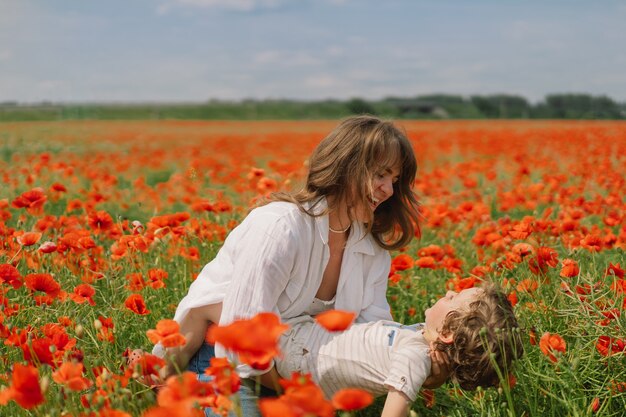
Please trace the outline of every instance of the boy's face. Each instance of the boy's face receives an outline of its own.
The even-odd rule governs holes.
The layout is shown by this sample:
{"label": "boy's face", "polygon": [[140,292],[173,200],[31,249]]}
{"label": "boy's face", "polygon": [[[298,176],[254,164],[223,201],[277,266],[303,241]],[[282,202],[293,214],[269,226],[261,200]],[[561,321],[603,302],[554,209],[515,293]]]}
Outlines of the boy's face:
{"label": "boy's face", "polygon": [[425,311],[425,323],[424,336],[428,342],[435,342],[440,336],[445,336],[440,334],[445,319],[449,312],[459,310],[469,310],[469,305],[473,302],[477,300],[482,290],[479,288],[469,288],[458,293],[453,291],[448,291],[445,297],[441,298],[430,308]]}

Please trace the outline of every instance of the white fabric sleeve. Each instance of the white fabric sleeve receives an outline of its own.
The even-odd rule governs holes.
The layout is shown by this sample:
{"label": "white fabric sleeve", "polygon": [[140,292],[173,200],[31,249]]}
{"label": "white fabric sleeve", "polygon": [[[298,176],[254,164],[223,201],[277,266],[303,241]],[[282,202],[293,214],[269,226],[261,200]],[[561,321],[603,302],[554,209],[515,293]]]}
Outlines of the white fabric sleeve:
{"label": "white fabric sleeve", "polygon": [[405,394],[412,402],[416,400],[419,390],[429,375],[431,370],[431,362],[427,347],[418,347],[414,344],[407,344],[391,354],[391,365],[388,376],[384,383],[386,386],[391,387]]}
{"label": "white fabric sleeve", "polygon": [[389,253],[385,250],[378,254],[373,262],[368,275],[367,284],[365,290],[364,300],[372,300],[369,305],[364,305],[356,321],[360,323],[377,321],[382,320],[393,320],[387,298],[388,277],[391,264],[391,258]]}
{"label": "white fabric sleeve", "polygon": [[[297,254],[298,244],[296,226],[293,219],[284,215],[280,216],[274,213],[266,213],[251,219],[253,223],[247,232],[238,243],[236,253],[233,260],[232,280],[224,298],[221,316],[220,325],[227,325],[235,320],[249,318],[261,312],[273,312],[280,316],[277,306],[278,298],[285,289],[291,276]],[[268,371],[254,370],[248,366],[240,365],[236,368],[242,377],[247,377],[261,374]],[[225,351],[219,344],[215,353],[219,356],[226,356],[232,363],[237,363],[238,359],[235,353]]]}

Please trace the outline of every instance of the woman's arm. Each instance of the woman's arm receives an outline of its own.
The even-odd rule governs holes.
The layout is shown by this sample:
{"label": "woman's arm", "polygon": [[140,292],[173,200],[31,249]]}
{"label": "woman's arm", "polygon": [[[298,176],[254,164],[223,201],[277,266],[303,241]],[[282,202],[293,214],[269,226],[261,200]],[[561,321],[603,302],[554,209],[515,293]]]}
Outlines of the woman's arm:
{"label": "woman's arm", "polygon": [[[277,306],[278,300],[285,289],[291,277],[296,257],[298,256],[298,246],[303,237],[299,235],[297,221],[283,213],[270,212],[259,215],[250,220],[256,222],[239,241],[233,261],[232,279],[224,298],[220,324],[227,325],[238,319],[249,318],[261,312],[273,312],[280,316]],[[265,373],[239,363],[237,370],[243,378]],[[226,356],[232,362],[237,362],[237,354],[227,351]],[[219,345],[216,348],[216,353],[219,357],[225,353]]]}
{"label": "woman's arm", "polygon": [[184,370],[193,356],[200,348],[203,344],[208,327],[210,323],[218,323],[221,315],[222,303],[218,303],[191,309],[183,319],[180,324],[180,333],[185,336],[186,342],[184,346],[171,348],[166,349],[166,354],[165,358],[167,363],[166,377],[177,373]]}
{"label": "woman's arm", "polygon": [[405,417],[408,415],[410,402],[408,398],[405,394],[393,388],[390,388],[386,398],[381,417]]}

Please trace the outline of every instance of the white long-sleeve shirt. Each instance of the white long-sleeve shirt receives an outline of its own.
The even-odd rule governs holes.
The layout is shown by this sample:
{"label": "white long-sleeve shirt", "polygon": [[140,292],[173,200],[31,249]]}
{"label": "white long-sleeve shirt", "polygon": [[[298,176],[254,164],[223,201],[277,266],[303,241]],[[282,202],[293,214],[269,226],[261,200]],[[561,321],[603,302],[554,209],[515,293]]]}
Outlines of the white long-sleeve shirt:
{"label": "white long-sleeve shirt", "polygon": [[391,387],[403,393],[414,402],[421,387],[431,372],[431,360],[429,354],[429,344],[423,336],[423,324],[406,326],[396,322],[382,321],[356,324],[341,332],[329,332],[314,321],[313,317],[301,316],[288,322],[292,326],[281,338],[281,350],[283,354],[276,362],[277,371],[283,378],[290,378],[293,372],[312,374],[312,378],[320,387],[329,400],[339,390],[345,388],[361,388],[377,396],[386,394]]}
{"label": "white long-sleeve shirt", "polygon": [[[313,217],[301,211],[295,204],[287,202],[274,202],[253,210],[228,236],[215,258],[205,266],[177,308],[174,319],[180,322],[192,308],[223,302],[220,325],[226,325],[237,319],[252,317],[260,312],[274,312],[284,321],[303,314],[311,304],[320,285],[329,258],[328,235],[329,231],[328,215]],[[380,320],[392,320],[386,295],[390,258],[389,252],[377,245],[373,238],[360,223],[354,222],[344,251],[334,308],[357,312],[357,322],[367,322]],[[242,378],[262,373],[240,364],[237,368]],[[216,347],[216,357],[228,356],[231,361],[236,361],[236,355],[226,351],[219,343]],[[322,199],[315,208],[316,213],[327,209],[326,200]]]}

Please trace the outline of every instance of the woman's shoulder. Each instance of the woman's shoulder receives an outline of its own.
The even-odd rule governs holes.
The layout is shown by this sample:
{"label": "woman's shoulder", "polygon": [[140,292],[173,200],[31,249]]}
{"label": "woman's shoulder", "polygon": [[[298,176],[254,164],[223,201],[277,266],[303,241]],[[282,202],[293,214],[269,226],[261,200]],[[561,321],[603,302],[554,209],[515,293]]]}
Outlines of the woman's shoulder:
{"label": "woman's shoulder", "polygon": [[300,211],[299,207],[295,203],[283,201],[274,201],[258,207],[254,208],[247,217],[285,217],[292,216],[299,213]]}
{"label": "woman's shoulder", "polygon": [[249,227],[260,223],[275,226],[277,227],[281,225],[288,229],[296,229],[300,227],[305,227],[313,218],[304,212],[294,203],[290,202],[276,201],[254,208],[246,217],[245,222]]}

